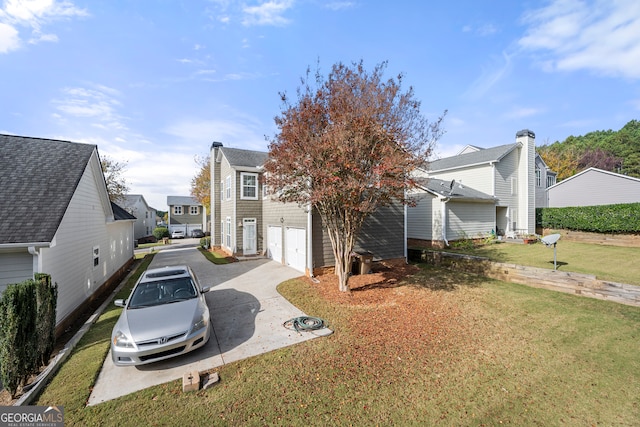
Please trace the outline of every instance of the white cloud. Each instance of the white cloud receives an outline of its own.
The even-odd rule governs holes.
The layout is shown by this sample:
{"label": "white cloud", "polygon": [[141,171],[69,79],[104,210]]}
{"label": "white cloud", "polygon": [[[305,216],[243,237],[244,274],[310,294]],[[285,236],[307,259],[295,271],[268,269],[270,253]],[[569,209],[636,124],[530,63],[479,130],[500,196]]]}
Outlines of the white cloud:
{"label": "white cloud", "polygon": [[470,88],[466,91],[465,96],[469,96],[475,99],[481,98],[495,85],[511,72],[512,66],[512,56],[514,55],[503,51],[501,58],[493,58],[492,62],[487,66],[485,66],[480,77],[474,81]]}
{"label": "white cloud", "polygon": [[42,27],[50,24],[61,19],[88,16],[86,10],[78,8],[70,1],[42,0],[6,0],[0,10],[0,53],[5,53],[17,49],[21,46],[19,29],[25,27],[30,28],[32,34],[29,38],[29,43],[33,44],[41,42],[58,42],[58,37],[54,33],[42,33]]}
{"label": "white cloud", "polygon": [[246,26],[261,25],[283,26],[289,23],[290,21],[282,15],[293,6],[293,0],[271,0],[255,6],[244,6],[243,9],[244,17],[242,24]]}
{"label": "white cloud", "polygon": [[508,119],[517,119],[529,117],[539,114],[543,111],[535,108],[517,108],[510,111],[505,114],[504,113],[504,117]]}
{"label": "white cloud", "polygon": [[120,91],[103,85],[97,85],[95,84],[90,87],[74,87],[62,89],[62,98],[51,101],[55,106],[58,113],[56,116],[62,120],[66,120],[71,117],[75,119],[79,118],[92,119],[91,125],[101,129],[117,129],[122,130],[127,128],[123,122],[123,118],[117,111],[121,104],[116,98],[120,96]]}
{"label": "white cloud", "polygon": [[13,50],[17,50],[21,45],[18,31],[12,26],[4,23],[0,22],[0,53],[6,53]]}
{"label": "white cloud", "polygon": [[220,141],[226,146],[231,147],[255,150],[266,151],[267,144],[264,138],[264,133],[265,129],[264,125],[249,117],[240,115],[227,119],[221,119],[211,120],[195,118],[186,118],[170,125],[165,128],[164,132],[187,142],[184,146],[191,147],[195,145],[200,145],[204,147],[205,151],[209,149],[210,143],[214,141]]}
{"label": "white cloud", "polygon": [[356,3],[351,1],[330,1],[332,2],[325,3],[324,6],[325,8],[336,11],[351,8],[356,6]]}
{"label": "white cloud", "polygon": [[540,64],[546,71],[561,71],[589,70],[602,75],[636,79],[640,78],[640,3],[636,0],[554,0],[546,7],[528,12],[523,16],[523,21],[528,27],[527,34],[517,42],[522,48],[542,54]]}

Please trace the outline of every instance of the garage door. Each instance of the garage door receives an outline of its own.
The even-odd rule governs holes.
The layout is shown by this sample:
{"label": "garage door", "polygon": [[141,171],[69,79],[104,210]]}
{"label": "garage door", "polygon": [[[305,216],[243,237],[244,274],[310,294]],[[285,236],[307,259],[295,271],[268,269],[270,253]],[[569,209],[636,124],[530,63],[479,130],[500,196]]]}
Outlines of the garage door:
{"label": "garage door", "polygon": [[295,228],[286,228],[285,245],[285,264],[303,273],[305,272],[306,246],[306,234],[305,229]]}
{"label": "garage door", "polygon": [[268,233],[267,237],[268,241],[268,256],[275,261],[282,262],[282,228],[277,226],[268,226]]}

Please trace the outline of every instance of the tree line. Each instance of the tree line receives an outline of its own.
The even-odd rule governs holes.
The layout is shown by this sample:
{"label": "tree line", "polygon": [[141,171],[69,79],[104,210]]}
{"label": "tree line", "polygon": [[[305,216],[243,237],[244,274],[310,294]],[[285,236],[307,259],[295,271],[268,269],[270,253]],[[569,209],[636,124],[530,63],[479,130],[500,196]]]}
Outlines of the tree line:
{"label": "tree line", "polygon": [[545,144],[536,149],[549,168],[557,173],[557,180],[560,181],[590,167],[595,167],[600,169],[640,178],[640,121],[631,120],[624,127],[617,131],[611,130],[594,131],[581,136],[570,136],[563,141],[557,141],[549,145]]}

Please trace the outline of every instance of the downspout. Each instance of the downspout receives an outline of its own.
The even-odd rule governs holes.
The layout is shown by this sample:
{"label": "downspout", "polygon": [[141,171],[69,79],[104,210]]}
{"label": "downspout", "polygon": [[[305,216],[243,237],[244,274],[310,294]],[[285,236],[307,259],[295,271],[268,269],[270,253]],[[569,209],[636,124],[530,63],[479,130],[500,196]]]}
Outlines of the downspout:
{"label": "downspout", "polygon": [[407,219],[408,211],[408,207],[405,203],[404,206],[404,253],[405,261],[408,265],[409,260],[408,259],[408,245],[407,241],[408,237],[408,228]]}
{"label": "downspout", "polygon": [[446,233],[447,225],[447,202],[450,201],[450,198],[444,198],[442,201],[442,237],[444,242],[446,246],[449,246],[449,243],[447,239],[447,231]]}
{"label": "downspout", "polygon": [[35,274],[35,272],[40,272],[40,266],[39,259],[40,261],[39,254],[39,250],[36,249],[35,246],[28,246],[28,253],[32,255],[33,257],[32,266],[32,270]]}
{"label": "downspout", "polygon": [[313,269],[313,238],[312,240],[313,232],[313,221],[311,204],[309,203],[308,207],[307,216],[307,268],[309,278],[314,278]]}

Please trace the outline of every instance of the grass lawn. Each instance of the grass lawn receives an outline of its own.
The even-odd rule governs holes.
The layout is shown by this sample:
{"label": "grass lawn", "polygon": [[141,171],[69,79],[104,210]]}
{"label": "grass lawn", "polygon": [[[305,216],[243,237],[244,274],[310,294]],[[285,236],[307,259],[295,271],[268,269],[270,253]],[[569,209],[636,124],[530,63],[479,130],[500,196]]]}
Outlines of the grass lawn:
{"label": "grass lawn", "polygon": [[314,283],[306,279],[294,279],[281,284],[278,291],[306,313],[326,319],[335,334],[220,367],[221,383],[206,391],[182,393],[179,380],[90,407],[84,406],[109,344],[109,334],[119,311],[109,308],[84,338],[39,399],[37,405],[64,405],[66,425],[394,425],[637,425],[640,421],[640,308],[500,282],[421,266],[403,283],[381,274],[381,281],[356,288],[348,295],[337,292],[337,284],[330,278]]}
{"label": "grass lawn", "polygon": [[[592,274],[600,279],[629,284],[640,285],[640,248],[608,246],[559,240],[556,246],[558,271]],[[487,257],[495,261],[552,269],[554,268],[553,259],[554,254],[553,247],[549,248],[540,242],[530,245],[503,243],[486,245],[472,250],[462,251],[470,254]]]}

